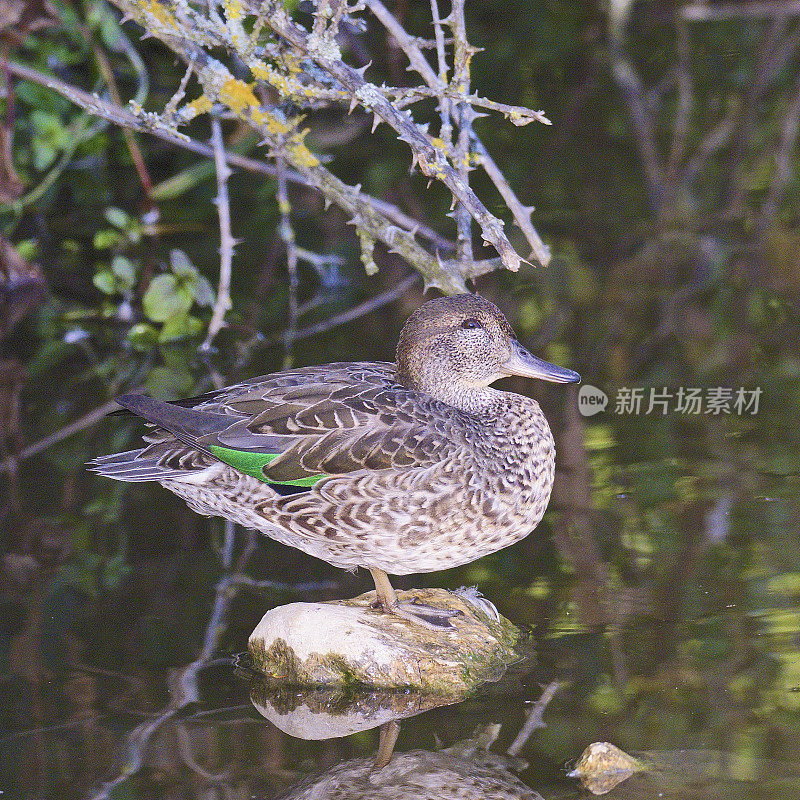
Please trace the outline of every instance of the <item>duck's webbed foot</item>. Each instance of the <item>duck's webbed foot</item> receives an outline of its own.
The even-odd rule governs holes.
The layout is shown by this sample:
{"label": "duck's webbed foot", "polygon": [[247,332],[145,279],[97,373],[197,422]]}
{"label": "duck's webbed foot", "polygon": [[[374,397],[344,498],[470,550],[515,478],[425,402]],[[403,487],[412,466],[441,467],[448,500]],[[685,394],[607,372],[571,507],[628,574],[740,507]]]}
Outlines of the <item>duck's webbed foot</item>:
{"label": "duck's webbed foot", "polygon": [[398,603],[388,609],[389,613],[396,615],[429,629],[435,630],[448,629],[452,627],[449,620],[453,617],[463,615],[459,610],[441,608],[415,602]]}
{"label": "duck's webbed foot", "polygon": [[408,602],[400,603],[394,590],[385,572],[375,568],[369,568],[375,582],[377,599],[374,607],[380,607],[387,613],[393,614],[414,623],[431,630],[447,629],[452,627],[449,621],[451,617],[463,615],[461,611],[432,606],[416,602]]}

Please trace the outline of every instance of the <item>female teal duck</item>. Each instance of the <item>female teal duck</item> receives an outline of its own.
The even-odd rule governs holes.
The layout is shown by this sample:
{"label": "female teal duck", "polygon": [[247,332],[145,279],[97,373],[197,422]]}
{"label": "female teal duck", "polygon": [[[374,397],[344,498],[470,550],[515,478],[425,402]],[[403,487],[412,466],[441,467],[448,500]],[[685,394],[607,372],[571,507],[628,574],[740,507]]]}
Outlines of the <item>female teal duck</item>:
{"label": "female teal duck", "polygon": [[176,405],[137,395],[121,396],[117,402],[154,425],[145,448],[98,458],[92,465],[100,474],[123,481],[158,481],[202,514],[222,516],[344,569],[367,567],[375,580],[379,602],[385,610],[424,621],[429,609],[401,608],[386,575],[436,571],[467,563],[521,540],[535,528],[545,512],[554,479],[554,441],[538,402],[523,396],[489,388],[492,382],[510,374],[562,383],[579,381],[579,374],[537,359],[521,346],[504,316],[493,304],[477,296],[467,294],[428,301],[412,314],[401,332],[396,363],[339,363],[301,368],[256,378]]}

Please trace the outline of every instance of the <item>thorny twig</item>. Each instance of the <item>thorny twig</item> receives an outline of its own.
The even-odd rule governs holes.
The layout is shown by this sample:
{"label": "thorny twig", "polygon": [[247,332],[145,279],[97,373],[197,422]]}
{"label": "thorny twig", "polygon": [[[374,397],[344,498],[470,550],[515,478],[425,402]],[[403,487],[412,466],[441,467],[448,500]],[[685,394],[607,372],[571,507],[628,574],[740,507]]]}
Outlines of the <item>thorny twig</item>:
{"label": "thorny twig", "polygon": [[217,208],[220,227],[220,265],[218,289],[206,337],[200,349],[209,351],[215,337],[223,325],[226,312],[231,306],[230,292],[232,273],[232,262],[235,243],[231,230],[231,217],[227,181],[232,173],[225,160],[225,150],[220,121],[212,118],[212,144],[217,181],[217,195],[214,201]]}
{"label": "thorny twig", "polygon": [[[525,207],[519,200],[483,144],[473,132],[472,143],[488,176],[502,196],[512,214],[514,221],[523,232],[532,250],[532,256],[544,266],[548,265],[551,257],[549,249],[544,244],[531,223],[530,216],[533,209]],[[438,77],[429,64],[417,40],[410,36],[398,21],[380,0],[365,0],[366,5],[373,14],[385,27],[409,60],[410,68],[417,72],[434,95],[451,91],[449,85]],[[549,125],[549,120],[540,112],[534,112],[539,114],[540,121]],[[469,97],[470,105],[479,105]]]}
{"label": "thorny twig", "polygon": [[[9,73],[51,89],[80,107],[99,117],[123,127],[149,134],[164,141],[200,155],[214,158],[213,148],[204,143],[196,141],[171,129],[155,127],[147,123],[145,118],[109,101],[90,94],[59,79],[14,61],[9,61],[4,64]],[[430,241],[435,248],[448,253],[455,251],[455,245],[425,224],[409,216],[392,204],[361,192],[362,199],[392,224],[408,229],[411,234]],[[226,151],[224,155],[226,164],[249,172],[277,178],[277,167],[264,161]],[[311,188],[315,188],[304,176],[292,170],[285,169],[283,173],[289,182]],[[477,262],[473,274],[478,275],[490,271],[488,261],[486,269],[481,269],[481,262]]]}
{"label": "thorny twig", "polygon": [[[453,0],[450,22],[454,39],[454,64],[453,83],[462,100],[455,105],[455,112],[458,120],[459,132],[455,150],[455,161],[458,172],[463,182],[469,186],[469,173],[472,168],[470,162],[470,149],[472,132],[472,123],[477,115],[466,100],[470,86],[470,61],[477,50],[467,43],[464,9],[464,0]],[[472,219],[468,209],[460,202],[456,204],[455,215],[457,226],[457,255],[463,261],[473,261],[472,239]]]}
{"label": "thorny twig", "polygon": [[[362,206],[358,187],[347,187],[332,176],[303,143],[303,133],[274,109],[262,105],[245,82],[233,77],[223,64],[209,55],[208,49],[221,46],[235,53],[249,67],[253,75],[290,100],[319,101],[342,95],[394,128],[400,139],[411,146],[413,162],[429,177],[442,181],[478,224],[484,240],[496,248],[504,265],[514,271],[521,261],[504,234],[501,221],[494,217],[466,184],[460,172],[450,161],[452,154],[442,147],[406,112],[396,107],[380,88],[366,80],[363,69],[357,70],[343,62],[334,37],[345,3],[332,8],[322,5],[310,32],[295,22],[278,2],[242,6],[229,0],[224,3],[226,21],[218,14],[204,14],[199,7],[156,0],[146,5],[136,0],[114,0],[116,4],[186,60],[194,60],[195,71],[205,96],[183,107],[188,118],[207,109],[207,103],[220,102],[263,134],[273,153],[280,156],[350,214],[363,241],[380,240],[409,260],[423,275],[427,283],[448,291],[462,291],[465,279],[473,277],[472,264],[441,262],[420,250],[406,231],[385,224]],[[243,15],[255,14],[285,47],[278,59],[274,39],[254,48],[242,28]],[[310,82],[299,83],[296,70],[284,69],[288,63],[298,64]],[[523,109],[509,112],[515,122],[524,119],[529,112]],[[439,90],[446,91],[447,84],[435,77]],[[346,6],[348,14],[358,8]],[[407,38],[414,50],[419,47]]]}

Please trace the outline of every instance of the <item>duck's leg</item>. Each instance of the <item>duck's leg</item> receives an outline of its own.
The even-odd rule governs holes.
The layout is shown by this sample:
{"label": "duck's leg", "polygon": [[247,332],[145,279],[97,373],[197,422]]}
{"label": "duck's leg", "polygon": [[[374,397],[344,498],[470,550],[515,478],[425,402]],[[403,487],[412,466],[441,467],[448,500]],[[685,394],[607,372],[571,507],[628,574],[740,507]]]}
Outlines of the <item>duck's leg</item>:
{"label": "duck's leg", "polygon": [[369,569],[375,583],[378,602],[385,612],[399,616],[412,622],[433,630],[450,627],[449,618],[462,614],[457,610],[445,609],[427,605],[414,603],[400,603],[385,571],[370,567]]}
{"label": "duck's leg", "polygon": [[377,771],[389,764],[400,730],[400,723],[396,720],[392,720],[381,726],[379,733],[379,746],[373,770]]}

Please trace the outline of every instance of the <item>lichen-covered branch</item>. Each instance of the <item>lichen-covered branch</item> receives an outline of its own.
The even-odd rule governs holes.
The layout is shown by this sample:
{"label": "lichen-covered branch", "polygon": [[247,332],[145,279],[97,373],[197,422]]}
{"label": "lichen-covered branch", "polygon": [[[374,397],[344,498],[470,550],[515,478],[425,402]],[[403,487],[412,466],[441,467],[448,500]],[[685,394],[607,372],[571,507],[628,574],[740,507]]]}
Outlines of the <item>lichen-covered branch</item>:
{"label": "lichen-covered branch", "polygon": [[[349,214],[364,248],[365,264],[372,265],[371,250],[377,240],[406,259],[422,274],[427,286],[434,286],[446,292],[464,291],[466,280],[484,272],[493,261],[473,263],[471,248],[460,247],[455,260],[429,251],[416,240],[414,231],[387,218],[377,205],[364,198],[359,187],[348,186],[333,175],[307,146],[301,117],[288,115],[280,101],[289,101],[301,108],[316,108],[335,103],[362,108],[393,128],[399,139],[411,146],[413,166],[418,166],[424,175],[442,182],[452,194],[458,209],[459,240],[463,243],[468,220],[476,221],[484,241],[496,249],[501,264],[515,271],[522,260],[504,234],[502,221],[490,213],[468,184],[469,154],[474,106],[497,110],[517,125],[545,119],[541,113],[496,103],[469,94],[469,61],[476,50],[467,43],[462,13],[451,13],[448,23],[454,31],[452,84],[431,72],[435,81],[427,85],[460,128],[457,145],[431,135],[400,103],[400,89],[376,85],[365,78],[365,70],[349,66],[342,58],[338,37],[343,20],[353,25],[353,15],[365,5],[319,0],[310,29],[300,26],[278,0],[258,4],[251,0],[224,0],[219,4],[193,4],[185,0],[112,0],[127,17],[140,23],[148,33],[160,39],[190,66],[202,87],[202,95],[182,105],[172,102],[162,119],[147,119],[150,126],[172,128],[219,106],[259,131],[272,155],[279,158]],[[400,44],[420,71],[425,70],[418,40],[408,37]],[[248,70],[254,81],[241,79],[224,60],[220,48]],[[445,39],[439,36],[440,57],[444,55]]]}

